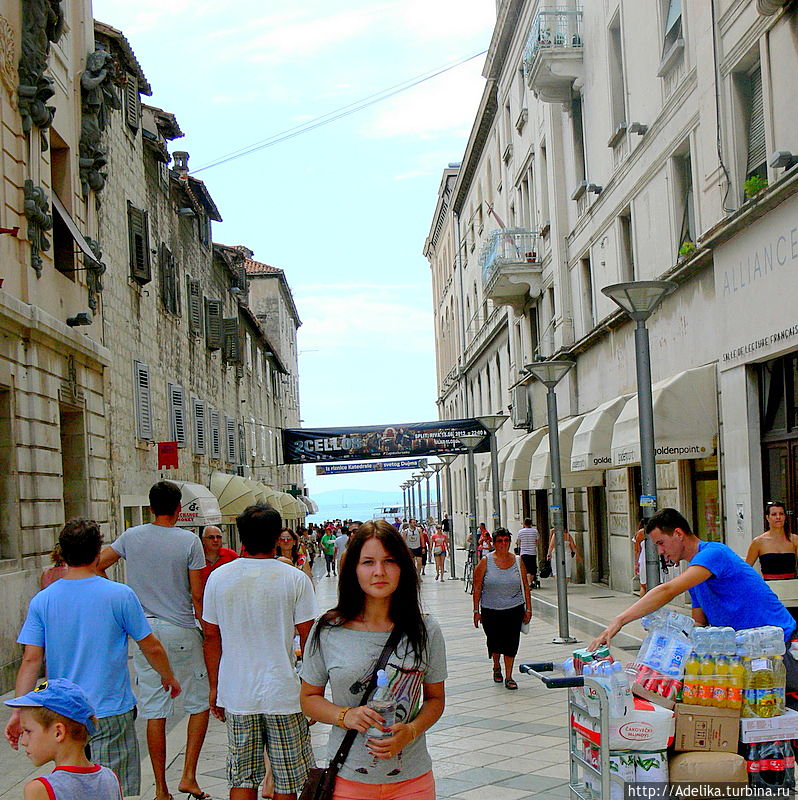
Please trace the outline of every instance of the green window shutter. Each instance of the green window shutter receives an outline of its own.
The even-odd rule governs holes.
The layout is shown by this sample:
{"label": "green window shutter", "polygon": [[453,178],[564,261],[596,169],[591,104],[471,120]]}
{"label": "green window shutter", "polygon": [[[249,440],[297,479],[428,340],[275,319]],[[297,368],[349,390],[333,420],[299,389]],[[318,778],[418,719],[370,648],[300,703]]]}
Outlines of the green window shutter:
{"label": "green window shutter", "polygon": [[130,269],[131,277],[142,285],[150,282],[152,278],[151,270],[149,244],[148,215],[146,211],[138,208],[128,201],[127,205],[128,211],[128,222]]}
{"label": "green window shutter", "polygon": [[217,350],[221,348],[223,344],[223,336],[222,305],[221,300],[205,298],[206,343],[209,350]]}
{"label": "green window shutter", "polygon": [[238,318],[223,318],[224,345],[223,347],[224,359],[227,363],[236,364],[242,364],[242,350],[241,335]]}
{"label": "green window shutter", "polygon": [[188,277],[188,310],[189,326],[191,333],[200,336],[202,333],[202,298],[200,281]]}

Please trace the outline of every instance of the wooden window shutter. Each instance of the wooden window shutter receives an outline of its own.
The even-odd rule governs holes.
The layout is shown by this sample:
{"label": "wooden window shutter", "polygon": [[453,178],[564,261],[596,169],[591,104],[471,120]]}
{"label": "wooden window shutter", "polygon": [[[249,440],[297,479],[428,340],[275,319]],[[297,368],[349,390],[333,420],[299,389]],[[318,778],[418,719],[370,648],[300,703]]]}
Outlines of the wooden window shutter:
{"label": "wooden window shutter", "polygon": [[245,427],[243,423],[239,423],[238,428],[238,444],[240,457],[240,461],[242,464],[246,463],[248,459]]}
{"label": "wooden window shutter", "polygon": [[758,66],[749,76],[749,98],[748,153],[746,173],[748,175],[765,163],[767,156],[761,70]]}
{"label": "wooden window shutter", "polygon": [[137,130],[139,126],[140,102],[140,97],[138,87],[138,80],[136,76],[130,73],[126,73],[125,94],[125,118],[126,122],[131,129]]}
{"label": "wooden window shutter", "polygon": [[228,463],[232,464],[236,463],[236,439],[237,435],[236,424],[236,420],[229,417],[225,417],[226,429],[226,454]]}
{"label": "wooden window shutter", "polygon": [[168,311],[173,314],[180,314],[180,299],[176,264],[174,256],[165,244],[162,243],[159,248],[159,277],[161,284],[161,296],[163,304]]}
{"label": "wooden window shutter", "polygon": [[217,299],[213,299],[205,298],[206,336],[206,342],[208,349],[217,350],[221,348],[223,344],[222,302]]}
{"label": "wooden window shutter", "polygon": [[148,229],[148,215],[146,211],[138,208],[128,201],[128,223],[130,266],[131,277],[142,285],[151,281],[152,276],[151,272]]}
{"label": "wooden window shutter", "polygon": [[138,439],[153,440],[150,373],[148,366],[136,360],[134,364],[134,389],[137,432]]}
{"label": "wooden window shutter", "polygon": [[206,429],[205,402],[194,397],[193,402],[194,434],[194,452],[201,455],[206,453]]}
{"label": "wooden window shutter", "polygon": [[239,322],[237,317],[223,319],[224,345],[224,359],[227,363],[242,364],[242,348]]}
{"label": "wooden window shutter", "polygon": [[171,384],[169,386],[170,411],[171,431],[172,440],[177,442],[179,447],[184,447],[186,443],[185,416],[184,397],[182,386]]}
{"label": "wooden window shutter", "polygon": [[215,409],[210,409],[210,432],[211,454],[211,458],[219,458],[221,453],[220,448],[220,418],[219,411]]}
{"label": "wooden window shutter", "polygon": [[188,277],[188,306],[189,328],[192,334],[198,335],[202,335],[202,298],[200,281]]}

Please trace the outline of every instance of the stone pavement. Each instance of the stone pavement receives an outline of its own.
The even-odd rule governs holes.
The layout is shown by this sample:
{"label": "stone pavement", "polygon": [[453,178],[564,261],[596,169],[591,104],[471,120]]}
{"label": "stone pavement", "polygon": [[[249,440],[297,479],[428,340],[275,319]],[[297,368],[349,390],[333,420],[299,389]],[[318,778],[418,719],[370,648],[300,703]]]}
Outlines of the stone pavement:
{"label": "stone pavement", "polygon": [[[517,800],[567,797],[568,767],[566,731],[566,691],[549,690],[530,676],[515,674],[520,690],[510,692],[501,684],[494,684],[482,630],[473,629],[471,596],[464,593],[461,580],[434,581],[434,567],[428,569],[423,584],[423,601],[427,610],[438,619],[446,639],[449,677],[446,683],[446,709],[441,719],[427,734],[439,798],[470,800]],[[536,609],[528,636],[523,636],[517,664],[526,661],[562,661],[572,648],[550,643],[557,630],[554,582],[545,580],[543,590],[534,593]],[[596,624],[629,604],[633,598],[594,585],[569,587],[572,635],[587,643]],[[228,797],[225,775],[226,737],[224,725],[212,718],[199,766],[199,784],[216,799]],[[0,800],[22,797],[22,784],[31,777],[48,772],[47,768],[33,772],[26,757],[0,742]],[[169,782],[176,797],[184,746],[186,717],[175,719],[168,734]],[[329,608],[335,601],[335,580],[322,578],[318,587],[319,609]],[[328,726],[317,724],[311,727],[314,750],[320,762],[324,757]],[[142,739],[143,799],[154,797],[151,771]],[[624,649],[634,647],[635,629]],[[583,620],[588,630],[580,630],[573,622]],[[619,658],[630,658],[630,654],[618,651]],[[1,714],[0,724],[5,725],[6,714]]]}

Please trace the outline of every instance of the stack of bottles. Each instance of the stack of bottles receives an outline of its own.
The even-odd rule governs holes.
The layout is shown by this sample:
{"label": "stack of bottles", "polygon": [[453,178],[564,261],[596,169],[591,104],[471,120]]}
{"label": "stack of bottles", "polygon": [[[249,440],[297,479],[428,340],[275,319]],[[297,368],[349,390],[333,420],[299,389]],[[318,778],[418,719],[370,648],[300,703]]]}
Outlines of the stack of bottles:
{"label": "stack of bottles", "polygon": [[682,702],[686,704],[741,710],[743,702],[744,680],[744,666],[742,657],[737,653],[737,632],[729,627],[699,627],[694,629],[692,637],[693,649],[685,664]]}
{"label": "stack of bottles", "polygon": [[741,713],[742,717],[773,717],[782,715],[785,711],[786,671],[781,657],[785,650],[782,628],[774,626],[757,627],[736,632],[737,653],[742,659],[744,674],[744,683]]}
{"label": "stack of bottles", "polygon": [[[581,664],[581,672],[584,677],[592,677],[605,689],[608,699],[608,711],[611,719],[615,719],[625,716],[633,707],[633,703],[628,675],[623,668],[620,662],[609,659],[603,659]],[[593,716],[598,715],[600,708],[598,695],[592,687],[586,686],[583,693],[586,700],[586,706],[589,714]],[[578,661],[572,657],[563,662],[562,669],[566,676],[572,677],[580,673],[577,671]]]}
{"label": "stack of bottles", "polygon": [[791,741],[772,741],[744,745],[750,786],[760,787],[764,790],[783,790],[785,796],[793,790],[795,786],[794,766],[795,762]]}
{"label": "stack of bottles", "polygon": [[660,610],[643,618],[642,623],[648,633],[641,647],[633,669],[636,674],[636,683],[643,688],[659,695],[668,700],[677,700],[681,693],[685,662],[691,650],[690,637],[695,624],[692,619],[680,613]]}

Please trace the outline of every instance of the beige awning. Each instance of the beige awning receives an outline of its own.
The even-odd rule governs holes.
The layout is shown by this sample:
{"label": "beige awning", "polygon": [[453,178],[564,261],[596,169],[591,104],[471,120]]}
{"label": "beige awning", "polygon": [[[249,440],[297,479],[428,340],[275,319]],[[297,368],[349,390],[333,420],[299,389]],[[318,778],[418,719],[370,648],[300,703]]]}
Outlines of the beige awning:
{"label": "beige awning", "polygon": [[[558,426],[559,436],[561,480],[561,488],[572,488],[603,485],[603,473],[599,471],[592,471],[572,472],[570,468],[571,453],[574,436],[583,421],[583,417],[579,416],[560,421]],[[550,438],[547,432],[542,438],[532,458],[530,467],[529,482],[530,489],[551,489],[551,471]]]}
{"label": "beige awning", "polygon": [[304,519],[308,512],[307,507],[302,503],[300,499],[284,492],[286,499],[284,506],[285,510],[284,519],[297,520]]}
{"label": "beige awning", "polygon": [[541,427],[518,440],[512,451],[508,456],[505,465],[505,472],[502,487],[504,491],[517,491],[529,489],[529,473],[532,457],[547,429],[546,427]]}
{"label": "beige awning", "polygon": [[[716,381],[716,366],[712,364],[679,373],[653,386],[653,407],[656,460],[663,461],[706,458],[714,453],[718,431],[718,407]],[[636,395],[627,401],[614,426],[612,444],[612,466],[626,466],[640,463],[640,443],[637,399]]]}
{"label": "beige awning", "polygon": [[185,525],[194,526],[219,525],[222,521],[222,516],[218,500],[214,494],[205,486],[195,483],[175,481],[176,485],[181,489],[181,510],[178,520],[178,526]]}
{"label": "beige awning", "polygon": [[301,495],[299,499],[304,503],[307,509],[309,514],[315,514],[319,513],[319,508],[316,502],[311,498],[305,495]]}
{"label": "beige awning", "polygon": [[235,475],[219,472],[215,472],[211,474],[210,491],[217,498],[221,514],[225,517],[235,517],[242,513],[248,506],[256,504],[257,500],[255,495],[242,477]]}
{"label": "beige awning", "polygon": [[585,470],[608,469],[613,465],[611,456],[613,429],[619,415],[632,395],[625,395],[613,399],[599,406],[592,411],[582,416],[582,422],[574,435],[571,450],[570,469],[575,472]]}
{"label": "beige awning", "polygon": [[524,436],[518,436],[499,448],[497,455],[499,476],[499,486],[502,487],[504,482],[507,462],[514,449],[523,437]]}
{"label": "beige awning", "polygon": [[489,453],[483,465],[478,468],[479,482],[481,487],[487,490],[490,481],[491,471],[491,464]]}
{"label": "beige awning", "polygon": [[282,518],[286,516],[285,512],[288,510],[287,505],[287,499],[289,496],[282,492],[264,484],[260,484],[262,501],[279,512]]}

